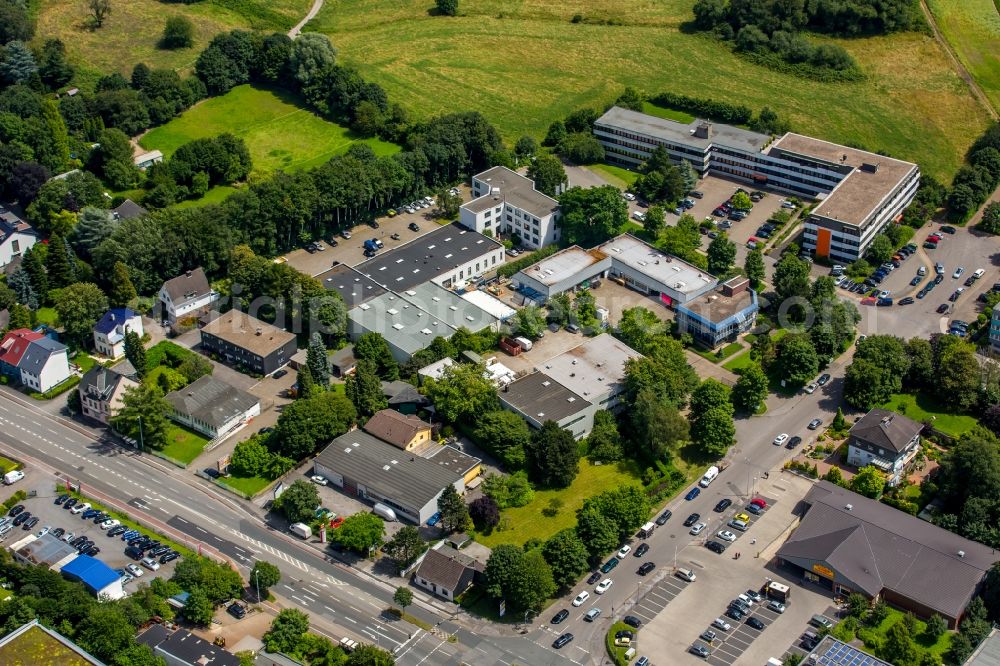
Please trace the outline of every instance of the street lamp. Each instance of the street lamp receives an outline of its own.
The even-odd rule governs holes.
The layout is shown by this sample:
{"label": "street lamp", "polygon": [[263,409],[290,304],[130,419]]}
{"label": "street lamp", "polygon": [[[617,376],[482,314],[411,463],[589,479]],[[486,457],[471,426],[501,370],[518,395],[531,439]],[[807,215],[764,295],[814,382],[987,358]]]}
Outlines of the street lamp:
{"label": "street lamp", "polygon": [[261,597],[259,589],[259,569],[254,569],[253,573],[256,586],[257,598],[259,604],[261,601]]}
{"label": "street lamp", "polygon": [[143,435],[142,420],[141,415],[137,415],[138,425],[139,425],[140,445],[140,452],[142,452],[144,448]]}

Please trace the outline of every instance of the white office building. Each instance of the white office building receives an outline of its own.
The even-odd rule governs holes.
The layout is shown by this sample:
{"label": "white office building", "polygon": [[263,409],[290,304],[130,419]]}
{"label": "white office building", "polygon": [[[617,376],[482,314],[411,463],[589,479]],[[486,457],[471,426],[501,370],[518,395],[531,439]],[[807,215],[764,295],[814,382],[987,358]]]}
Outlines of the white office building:
{"label": "white office building", "polygon": [[536,190],[533,181],[503,166],[497,166],[472,177],[472,200],[460,207],[460,224],[481,233],[517,235],[524,247],[535,249],[557,242],[559,238],[559,206],[556,200]]}

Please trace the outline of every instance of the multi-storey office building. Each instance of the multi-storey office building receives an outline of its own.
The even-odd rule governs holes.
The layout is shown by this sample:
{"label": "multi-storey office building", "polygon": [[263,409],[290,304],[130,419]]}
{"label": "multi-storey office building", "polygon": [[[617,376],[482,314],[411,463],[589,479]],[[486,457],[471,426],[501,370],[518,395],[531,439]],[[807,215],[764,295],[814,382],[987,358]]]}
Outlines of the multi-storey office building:
{"label": "multi-storey office building", "polygon": [[480,233],[490,233],[495,236],[501,233],[519,236],[523,246],[535,249],[558,241],[559,204],[556,200],[535,189],[533,181],[503,166],[496,166],[472,177],[472,200],[460,207],[460,224]]}

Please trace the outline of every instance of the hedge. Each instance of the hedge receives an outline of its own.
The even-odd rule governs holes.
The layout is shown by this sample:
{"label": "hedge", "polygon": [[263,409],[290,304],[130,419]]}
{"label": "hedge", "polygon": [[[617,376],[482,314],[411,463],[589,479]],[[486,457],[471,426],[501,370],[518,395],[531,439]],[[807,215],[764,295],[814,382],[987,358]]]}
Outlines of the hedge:
{"label": "hedge", "polygon": [[504,265],[497,269],[497,275],[501,277],[509,277],[523,269],[555,253],[560,249],[555,245],[550,245],[525,255],[512,262],[505,263]]}
{"label": "hedge", "polygon": [[649,99],[653,104],[670,108],[713,120],[739,125],[749,123],[753,116],[753,110],[746,106],[705,98],[698,98],[667,92],[663,92]]}

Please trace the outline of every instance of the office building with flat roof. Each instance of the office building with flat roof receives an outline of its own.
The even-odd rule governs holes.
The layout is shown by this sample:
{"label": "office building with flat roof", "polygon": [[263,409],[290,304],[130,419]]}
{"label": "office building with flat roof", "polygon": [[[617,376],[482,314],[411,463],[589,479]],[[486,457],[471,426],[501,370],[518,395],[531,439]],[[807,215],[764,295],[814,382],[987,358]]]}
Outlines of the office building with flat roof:
{"label": "office building with flat roof", "polygon": [[537,369],[551,377],[563,386],[601,409],[613,409],[618,403],[618,399],[625,389],[625,366],[628,359],[641,358],[641,354],[611,335],[605,333],[589,339],[577,346],[545,362]]}
{"label": "office building with flat roof", "polygon": [[557,242],[559,238],[559,205],[556,200],[536,190],[533,181],[503,166],[496,166],[472,177],[472,200],[462,205],[460,209],[460,220],[461,224],[480,233],[518,235],[523,246],[534,249]]}
{"label": "office building with flat roof", "polygon": [[518,379],[503,387],[499,394],[501,404],[504,408],[517,414],[533,428],[540,429],[546,421],[552,421],[570,432],[578,440],[588,435],[592,429],[597,407],[590,401],[567,388],[544,372],[536,372]]}
{"label": "office building with flat roof", "polygon": [[759,306],[756,292],[749,288],[749,279],[742,277],[735,277],[722,284],[716,290],[705,293],[689,302],[677,305],[676,318],[679,332],[691,334],[696,341],[712,350],[725,342],[734,342],[738,336],[751,330],[755,324]]}
{"label": "office building with flat roof", "polygon": [[769,136],[725,125],[699,120],[686,124],[617,107],[613,107],[594,123],[594,134],[604,147],[610,161],[634,167],[644,162],[657,147],[663,147],[674,161],[688,160],[701,175],[712,173],[821,202],[806,218],[804,247],[819,255],[842,261],[852,261],[863,255],[873,238],[898,217],[914,196],[919,185],[920,173],[916,164],[789,132],[774,140]]}

